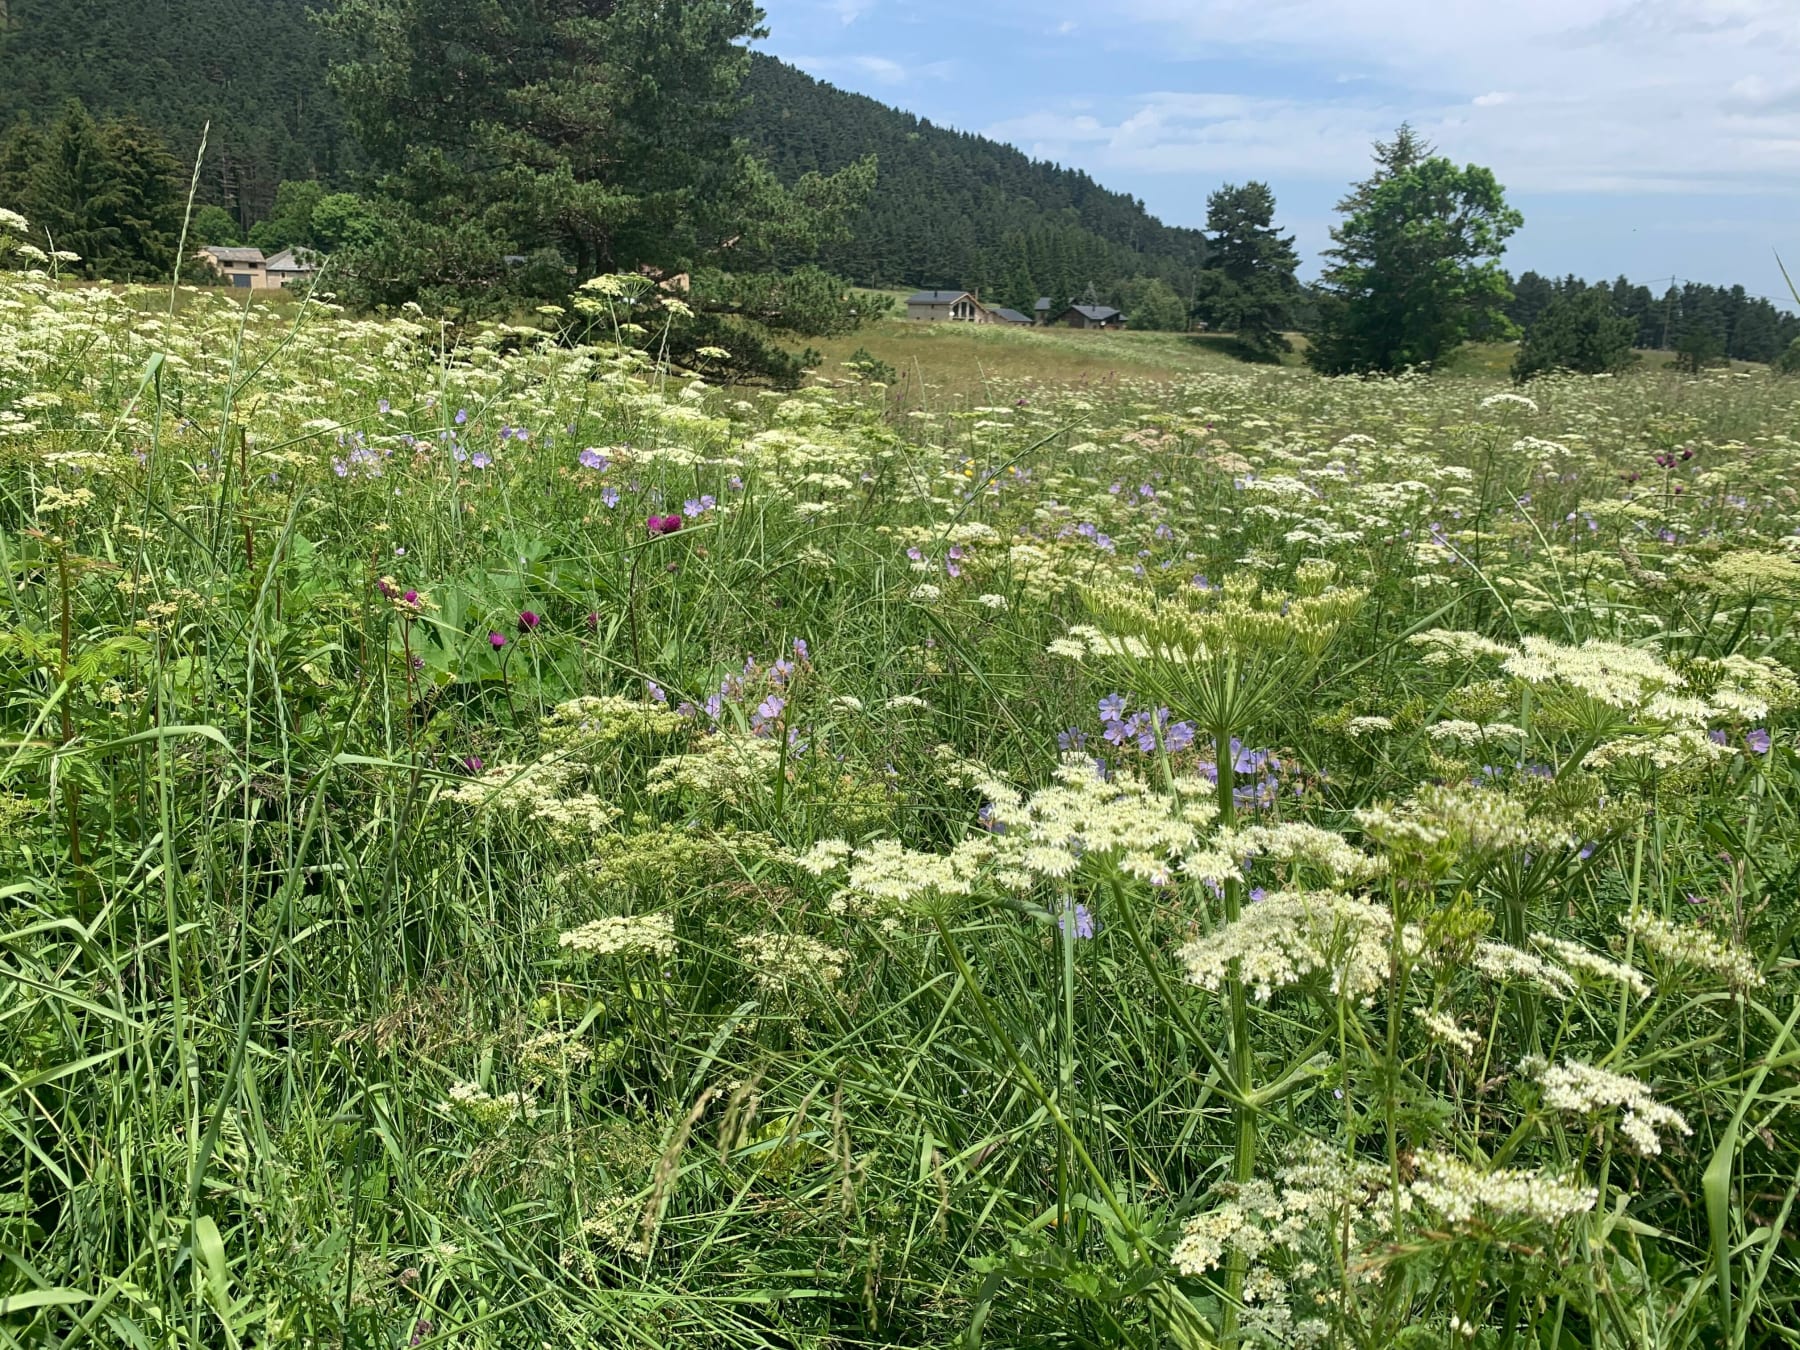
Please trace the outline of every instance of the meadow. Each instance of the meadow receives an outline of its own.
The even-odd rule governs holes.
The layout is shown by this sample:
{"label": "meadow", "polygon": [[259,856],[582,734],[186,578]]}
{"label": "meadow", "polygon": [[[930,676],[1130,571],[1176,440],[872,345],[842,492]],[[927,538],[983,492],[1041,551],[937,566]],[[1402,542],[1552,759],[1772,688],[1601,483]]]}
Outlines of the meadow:
{"label": "meadow", "polygon": [[76,289],[0,272],[0,649],[6,730],[0,780],[0,1334],[22,1346],[895,1347],[1773,1347],[1800,1342],[1796,749],[1800,383],[1755,373],[1540,379],[1523,393],[1482,374],[1335,381],[1128,334],[1108,352],[1175,352],[1087,372],[1017,355],[960,380],[953,360],[901,396],[837,364],[802,391],[706,388],[559,316],[476,330],[139,288]]}

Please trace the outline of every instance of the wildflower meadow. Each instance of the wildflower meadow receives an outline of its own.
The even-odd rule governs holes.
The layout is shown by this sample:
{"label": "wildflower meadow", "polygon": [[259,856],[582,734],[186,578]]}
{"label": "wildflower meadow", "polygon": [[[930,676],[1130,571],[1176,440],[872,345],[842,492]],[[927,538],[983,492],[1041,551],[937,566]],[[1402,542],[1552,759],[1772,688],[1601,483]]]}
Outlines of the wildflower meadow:
{"label": "wildflower meadow", "polygon": [[689,1347],[1773,1347],[1800,1343],[1800,989],[1798,951],[1800,384],[1764,373],[1540,378],[1522,394],[1480,375],[1333,380],[1295,368],[1235,366],[1059,385],[1010,375],[965,396],[908,396],[840,366],[798,391],[718,387],[657,365],[606,280],[527,322],[450,329],[415,308],[385,317],[0,272],[0,647],[6,735],[0,777],[0,1335],[26,1347]]}

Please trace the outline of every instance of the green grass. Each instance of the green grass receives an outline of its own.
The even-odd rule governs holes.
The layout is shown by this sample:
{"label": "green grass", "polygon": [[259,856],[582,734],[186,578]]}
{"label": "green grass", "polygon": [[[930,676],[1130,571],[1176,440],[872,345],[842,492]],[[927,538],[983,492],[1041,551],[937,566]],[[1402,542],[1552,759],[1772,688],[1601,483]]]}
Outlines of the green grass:
{"label": "green grass", "polygon": [[[848,340],[913,373],[904,397],[832,381],[795,394],[685,387],[631,355],[490,334],[445,353],[435,327],[186,296],[170,321],[149,291],[62,290],[0,272],[0,658],[5,674],[0,830],[0,1332],[25,1346],[1200,1347],[1243,1338],[1342,1346],[1773,1348],[1792,1344],[1799,1274],[1795,878],[1800,876],[1793,383],[1734,375],[1537,381],[1522,404],[1488,375],[1353,382],[1240,363],[1185,337],[884,325]],[[1538,1057],[1629,1077],[1583,1111]]]}

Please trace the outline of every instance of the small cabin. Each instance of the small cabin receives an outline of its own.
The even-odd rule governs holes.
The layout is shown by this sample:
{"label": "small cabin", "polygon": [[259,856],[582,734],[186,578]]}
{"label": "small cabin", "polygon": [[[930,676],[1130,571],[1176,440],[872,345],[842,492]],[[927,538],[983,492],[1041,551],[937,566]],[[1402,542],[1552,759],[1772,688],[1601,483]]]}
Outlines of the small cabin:
{"label": "small cabin", "polygon": [[1125,316],[1119,310],[1104,306],[1079,304],[1072,305],[1052,321],[1057,325],[1081,329],[1097,329],[1116,330],[1124,328],[1126,321]]}
{"label": "small cabin", "polygon": [[965,291],[927,290],[910,295],[906,302],[908,319],[932,322],[943,321],[989,323],[996,321],[992,313],[982,304],[974,293]]}
{"label": "small cabin", "polygon": [[990,312],[997,321],[1005,324],[1031,326],[1035,321],[1017,310],[1005,307],[995,307]]}

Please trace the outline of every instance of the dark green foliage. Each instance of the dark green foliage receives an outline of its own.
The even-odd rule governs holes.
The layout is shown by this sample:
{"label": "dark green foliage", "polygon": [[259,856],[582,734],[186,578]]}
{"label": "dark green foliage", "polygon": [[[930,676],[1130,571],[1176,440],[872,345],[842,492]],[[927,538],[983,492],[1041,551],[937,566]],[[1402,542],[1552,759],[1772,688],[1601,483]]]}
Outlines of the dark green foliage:
{"label": "dark green foliage", "polygon": [[270,216],[252,226],[247,235],[250,244],[270,253],[297,246],[312,247],[315,243],[313,228],[313,212],[326,194],[324,186],[316,180],[292,180],[279,184]]}
{"label": "dark green foliage", "polygon": [[1612,373],[1622,369],[1635,359],[1633,348],[1636,326],[1630,317],[1616,312],[1609,287],[1597,287],[1554,294],[1536,322],[1528,329],[1519,348],[1513,368],[1514,379],[1523,382],[1541,374],[1560,371],[1588,374]]}
{"label": "dark green foliage", "polygon": [[815,355],[786,350],[783,339],[846,333],[864,312],[845,285],[816,268],[790,265],[836,242],[875,184],[876,162],[864,156],[829,174],[808,172],[787,183],[750,157],[730,133],[748,57],[742,42],[759,34],[760,14],[748,0],[708,0],[676,6],[649,0],[623,0],[597,9],[589,0],[473,5],[467,0],[338,0],[327,21],[348,55],[332,77],[375,173],[375,212],[324,195],[321,184],[285,185],[276,217],[263,231],[270,241],[341,248],[335,285],[353,302],[381,306],[413,300],[460,315],[501,314],[544,302],[564,303],[582,282],[605,273],[692,274],[691,288],[656,289],[639,299],[631,321],[655,335],[659,354],[717,376],[795,379]]}
{"label": "dark green foliage", "polygon": [[183,201],[179,166],[149,129],[129,116],[98,123],[78,101],[70,101],[55,122],[42,132],[20,123],[0,146],[0,200],[28,218],[32,243],[45,251],[79,254],[79,262],[60,264],[62,272],[121,281],[168,277],[174,266]]}
{"label": "dark green foliage", "polygon": [[1216,330],[1233,332],[1247,350],[1267,357],[1291,348],[1283,331],[1291,324],[1293,304],[1299,290],[1296,274],[1298,263],[1291,235],[1283,235],[1272,225],[1276,199],[1266,183],[1252,182],[1242,186],[1228,185],[1208,197],[1208,224],[1213,252],[1200,279],[1195,314]]}
{"label": "dark green foliage", "polygon": [[1698,374],[1708,367],[1720,363],[1725,357],[1724,344],[1712,327],[1697,325],[1684,335],[1676,348],[1676,367],[1685,373]]}
{"label": "dark green foliage", "polygon": [[243,241],[243,235],[234,216],[223,208],[210,204],[196,209],[190,228],[190,235],[193,242],[199,245],[240,246]]}
{"label": "dark green foliage", "polygon": [[1782,375],[1791,375],[1800,374],[1800,337],[1796,337],[1773,363],[1775,372]]}
{"label": "dark green foliage", "polygon": [[769,57],[753,55],[744,89],[749,98],[737,126],[753,150],[790,184],[809,172],[834,173],[873,153],[880,162],[880,178],[865,208],[853,218],[847,238],[815,250],[784,253],[782,264],[814,261],[863,285],[968,288],[1029,314],[1036,298],[1047,295],[1065,304],[1093,283],[1106,303],[1122,302],[1120,287],[1134,277],[1157,277],[1187,297],[1207,250],[1200,231],[1164,226],[1129,195],[1108,191],[1081,172],[1038,161],[986,138],[943,128],[865,97],[842,91]]}
{"label": "dark green foliage", "polygon": [[[1157,277],[1138,277],[1124,282],[1117,289],[1118,306],[1126,315],[1132,328],[1147,331],[1184,331],[1188,325],[1187,304],[1169,283]],[[1030,308],[1021,311],[1030,314]]]}
{"label": "dark green foliage", "polygon": [[[1767,298],[1749,295],[1742,286],[1720,287],[1691,282],[1668,287],[1661,296],[1621,276],[1610,284],[1593,284],[1609,291],[1614,312],[1632,320],[1634,348],[1675,351],[1693,328],[1707,328],[1719,341],[1724,355],[1736,360],[1767,363],[1775,361],[1790,343],[1800,336],[1800,316],[1781,309]],[[1506,306],[1508,319],[1528,331],[1555,294],[1587,290],[1590,284],[1571,275],[1555,281],[1528,271],[1514,282],[1514,300]]]}
{"label": "dark green foliage", "polygon": [[722,216],[739,162],[728,131],[747,57],[741,43],[759,33],[760,14],[748,0],[716,0],[678,5],[629,0],[598,7],[586,0],[479,5],[463,0],[338,0],[328,19],[346,54],[331,78],[385,195],[408,206],[420,220],[482,225],[501,243],[561,246],[581,278],[649,260],[676,261],[721,244],[731,231]]}
{"label": "dark green foliage", "polygon": [[278,183],[291,178],[340,181],[356,160],[325,78],[328,61],[323,37],[308,17],[311,0],[41,0],[6,0],[0,12],[0,126],[22,116],[41,118],[70,98],[80,98],[97,117],[129,112],[161,135],[190,175],[204,125],[210,122],[201,199],[230,208],[242,228],[269,212]]}
{"label": "dark green foliage", "polygon": [[1427,157],[1429,149],[1404,125],[1393,141],[1376,145],[1377,172],[1339,203],[1347,219],[1333,229],[1318,328],[1307,360],[1327,374],[1386,373],[1439,363],[1467,339],[1503,336],[1511,329],[1502,309],[1510,294],[1497,258],[1523,218],[1506,205],[1503,190],[1489,170],[1473,165],[1460,168],[1442,157]]}

